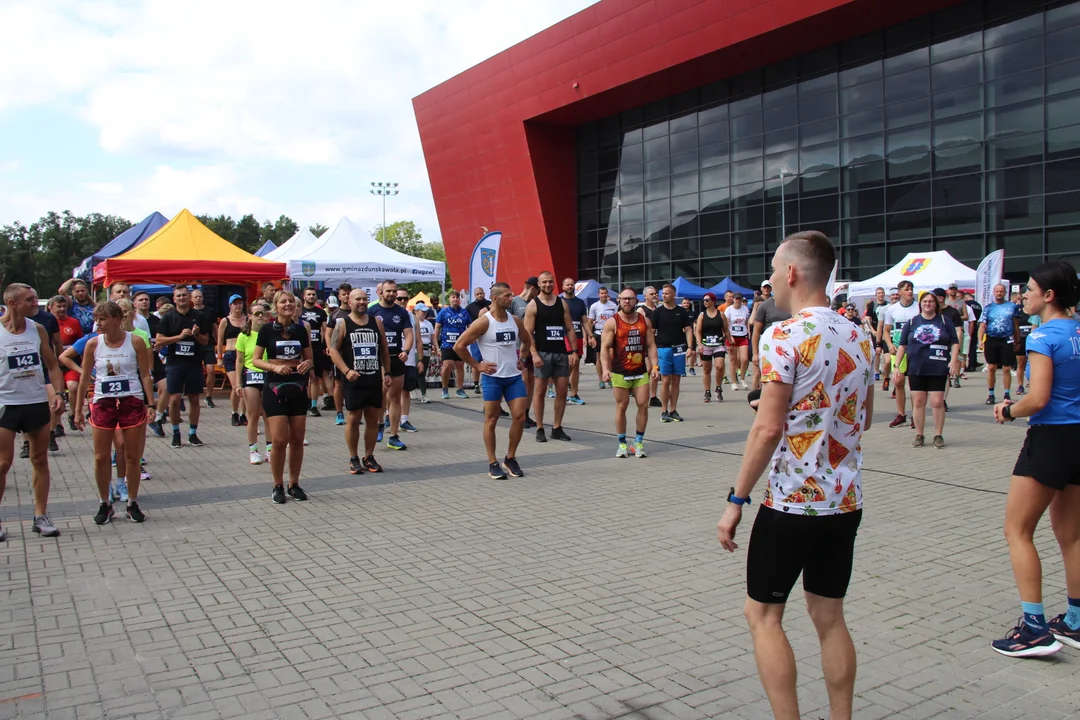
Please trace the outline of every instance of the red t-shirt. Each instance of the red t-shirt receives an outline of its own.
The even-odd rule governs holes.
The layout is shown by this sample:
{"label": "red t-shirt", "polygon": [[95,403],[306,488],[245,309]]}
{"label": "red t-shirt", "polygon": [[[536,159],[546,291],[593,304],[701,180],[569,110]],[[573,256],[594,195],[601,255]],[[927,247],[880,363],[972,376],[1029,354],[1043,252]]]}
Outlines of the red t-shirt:
{"label": "red t-shirt", "polygon": [[83,336],[80,323],[77,319],[71,316],[67,316],[62,320],[58,320],[61,340],[64,347],[69,347]]}

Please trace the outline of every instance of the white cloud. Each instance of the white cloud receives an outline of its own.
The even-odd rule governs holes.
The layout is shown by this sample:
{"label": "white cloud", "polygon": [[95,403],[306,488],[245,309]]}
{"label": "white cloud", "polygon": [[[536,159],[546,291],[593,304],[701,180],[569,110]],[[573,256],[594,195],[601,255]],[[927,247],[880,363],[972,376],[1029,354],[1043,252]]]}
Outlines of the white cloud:
{"label": "white cloud", "polygon": [[83,187],[90,192],[105,195],[120,195],[124,193],[124,188],[122,184],[114,182],[90,182],[83,184]]}
{"label": "white cloud", "polygon": [[[411,103],[412,97],[592,3],[588,0],[551,0],[542,4],[499,0],[408,0],[401,2],[306,0],[302,3],[189,0],[180,12],[173,1],[124,2],[64,0],[19,0],[0,7],[0,27],[16,28],[0,48],[0,110],[48,105],[71,108],[96,130],[100,146],[108,153],[136,159],[155,169],[148,178],[105,176],[80,180],[82,188],[56,188],[57,202],[66,197],[88,203],[110,197],[138,218],[153,209],[188,205],[200,212],[313,215],[309,222],[334,223],[342,210],[358,221],[381,222],[381,209],[366,193],[368,180],[390,179],[401,183],[402,195],[388,203],[388,221],[412,215],[437,238],[436,219]],[[259,200],[264,183],[275,181],[288,188],[288,166],[333,169],[350,180],[317,204]],[[129,191],[119,196],[104,190],[120,186]]]}

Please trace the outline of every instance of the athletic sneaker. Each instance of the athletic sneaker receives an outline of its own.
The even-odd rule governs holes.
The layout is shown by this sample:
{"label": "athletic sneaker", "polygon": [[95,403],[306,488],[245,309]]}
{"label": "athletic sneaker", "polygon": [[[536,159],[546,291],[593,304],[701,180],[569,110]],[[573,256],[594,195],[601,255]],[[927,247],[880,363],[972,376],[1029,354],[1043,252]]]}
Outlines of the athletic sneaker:
{"label": "athletic sneaker", "polygon": [[730,384],[730,390],[733,391],[739,391],[740,389],[738,385],[734,380]]}
{"label": "athletic sneaker", "polygon": [[605,382],[602,381],[598,383],[598,388],[602,390],[606,388],[607,386]]}
{"label": "athletic sneaker", "polygon": [[414,433],[419,431],[417,427],[413,426],[410,421],[401,422],[399,426],[401,430]]}
{"label": "athletic sneaker", "polygon": [[516,458],[512,458],[504,457],[503,463],[511,477],[519,478],[524,477],[525,474],[521,468]]}
{"label": "athletic sneaker", "polygon": [[496,462],[494,463],[490,463],[489,468],[489,476],[493,479],[500,480],[507,479],[507,475],[500,463]]}
{"label": "athletic sneaker", "polygon": [[140,481],[144,481],[152,479],[151,473],[143,467],[140,472]]}
{"label": "athletic sneaker", "polygon": [[231,426],[235,427],[239,427],[240,425],[239,413],[233,412],[231,416],[230,421]]}
{"label": "athletic sneaker", "polygon": [[410,392],[410,398],[414,401],[420,401],[420,393],[419,389],[415,389]]}
{"label": "athletic sneaker", "polygon": [[32,528],[33,532],[37,533],[45,537],[56,537],[60,535],[60,531],[56,528],[47,514],[39,516],[35,516],[33,522]]}
{"label": "athletic sneaker", "polygon": [[508,418],[510,417],[510,413],[504,409],[500,408],[500,418]]}
{"label": "athletic sneaker", "polygon": [[881,373],[879,372],[875,372],[875,382],[880,381],[881,379]]}
{"label": "athletic sneaker", "polygon": [[661,418],[661,422],[663,423],[667,423],[672,422],[670,415],[668,412],[662,412]]}
{"label": "athletic sneaker", "polygon": [[1065,614],[1060,614],[1051,620],[1048,624],[1050,630],[1053,635],[1058,641],[1075,649],[1080,649],[1080,629],[1076,630],[1072,630],[1065,621]]}
{"label": "athletic sneaker", "polygon": [[185,412],[187,411],[185,398],[184,400],[183,397],[180,401],[180,410],[181,412]]}
{"label": "athletic sneaker", "polygon": [[375,459],[373,455],[363,459],[364,468],[369,472],[374,473],[379,473],[383,472],[383,468]]}
{"label": "athletic sneaker", "polygon": [[272,494],[272,501],[276,504],[285,504],[287,501],[283,485],[275,485]]}
{"label": "athletic sneaker", "polygon": [[892,428],[899,427],[907,422],[907,416],[903,414],[897,414],[894,418],[889,424],[889,427]]}
{"label": "athletic sneaker", "polygon": [[398,450],[406,450],[407,446],[403,443],[397,435],[391,435],[387,440],[386,444],[389,449]]}
{"label": "athletic sneaker", "polygon": [[262,462],[262,458],[260,454],[257,449],[250,451],[249,456],[249,465],[260,465]]}
{"label": "athletic sneaker", "polygon": [[704,393],[704,403],[709,404],[707,403],[711,403],[712,399],[712,395],[711,391],[707,390]]}
{"label": "athletic sneaker", "polygon": [[108,492],[110,502],[115,502],[119,501],[119,493],[117,489],[115,481],[110,481]]}
{"label": "athletic sneaker", "polygon": [[188,443],[190,446],[199,447],[203,446],[205,444],[198,438],[197,434],[193,434],[189,433],[188,439]]}
{"label": "athletic sneaker", "polygon": [[54,433],[56,437],[65,437],[65,432],[62,421],[61,423],[56,424],[54,429]]}
{"label": "athletic sneaker", "polygon": [[178,431],[173,433],[171,444],[171,447],[176,448],[181,448],[182,446],[181,436]]}
{"label": "athletic sneaker", "polygon": [[890,387],[890,381],[887,373],[883,381],[882,388],[883,392],[889,391]]}
{"label": "athletic sneaker", "polygon": [[715,396],[718,402],[724,402],[723,390],[722,385],[716,386]]}
{"label": "athletic sneaker", "polygon": [[688,368],[688,371],[691,376],[696,376],[696,372],[694,368],[693,367],[689,367],[691,368]]}
{"label": "athletic sneaker", "polygon": [[546,397],[549,399],[554,399],[556,396],[554,387],[549,385]]}
{"label": "athletic sneaker", "polygon": [[543,443],[547,442],[547,438],[543,427],[538,427],[536,434],[536,442]]}
{"label": "athletic sneaker", "polygon": [[571,441],[571,437],[560,427],[553,427],[551,433],[551,439],[566,441]]}
{"label": "athletic sneaker", "polygon": [[358,456],[352,456],[349,461],[349,472],[355,475],[364,472],[364,466]]}
{"label": "athletic sneaker", "polygon": [[127,502],[129,499],[129,489],[125,478],[117,478],[116,483],[117,494],[121,502]]}
{"label": "athletic sneaker", "polygon": [[421,394],[419,401],[422,404],[427,404],[431,402],[425,394]]}
{"label": "athletic sneaker", "polygon": [[616,458],[626,458],[629,456],[628,451],[628,447],[626,443],[619,443],[618,448],[615,455]]}
{"label": "athletic sneaker", "polygon": [[95,524],[100,525],[108,524],[115,514],[111,503],[102,502],[99,507],[99,509],[94,517]]}
{"label": "athletic sneaker", "polygon": [[378,425],[378,429],[376,441],[378,443],[382,442],[384,435],[385,426],[382,422]]}
{"label": "athletic sneaker", "polygon": [[942,435],[935,435],[933,439],[933,444],[934,448],[938,449],[942,449],[946,446]]}
{"label": "athletic sneaker", "polygon": [[264,462],[268,463],[268,465],[271,461],[271,453],[270,446],[267,446],[264,457]]}
{"label": "athletic sneaker", "polygon": [[321,413],[316,405],[311,405],[308,410],[309,414],[313,417],[321,417]]}
{"label": "athletic sneaker", "polygon": [[68,419],[68,427],[74,432],[78,431],[75,425],[74,416],[69,414]]}
{"label": "athletic sneaker", "polygon": [[1021,396],[1025,394],[1026,393],[1025,389],[1023,385],[1019,385],[1016,392],[1016,395]]}
{"label": "athletic sneaker", "polygon": [[156,421],[149,422],[147,426],[151,433],[155,436],[159,438],[165,438],[165,433],[160,422],[155,420]]}
{"label": "athletic sneaker", "polygon": [[136,523],[143,523],[146,519],[146,515],[141,510],[136,502],[130,502],[127,506],[125,516],[130,520]]}
{"label": "athletic sneaker", "polygon": [[56,436],[55,432],[50,432],[50,436],[49,443],[48,447],[49,451],[55,452],[59,452],[59,447],[56,440]]}
{"label": "athletic sneaker", "polygon": [[1004,655],[1011,657],[1042,657],[1057,653],[1063,646],[1049,630],[1040,632],[1031,627],[1021,618],[1018,624],[1001,639],[992,642],[992,649]]}
{"label": "athletic sneaker", "polygon": [[568,402],[575,405],[585,405],[586,402],[576,395],[567,397]]}
{"label": "athletic sneaker", "polygon": [[606,384],[607,389],[613,389],[613,383],[610,381],[609,380]]}
{"label": "athletic sneaker", "polygon": [[305,491],[297,484],[288,486],[287,494],[296,501],[306,501],[308,497]]}
{"label": "athletic sneaker", "polygon": [[206,398],[206,407],[211,409],[215,408],[215,405],[212,398],[208,395]]}
{"label": "athletic sneaker", "polygon": [[473,394],[478,395],[482,394],[482,389],[480,385],[476,383],[473,388]]}
{"label": "athletic sneaker", "polygon": [[745,379],[741,379],[741,389],[744,391],[749,391],[749,387]]}
{"label": "athletic sneaker", "polygon": [[339,412],[336,414],[335,425],[339,426],[343,426],[345,423],[344,412]]}
{"label": "athletic sneaker", "polygon": [[112,453],[111,458],[111,467],[115,468],[116,466],[116,452],[115,449]]}
{"label": "athletic sneaker", "polygon": [[441,396],[440,396],[442,400],[448,400],[450,397],[449,390],[445,388],[444,387],[441,391]]}
{"label": "athletic sneaker", "polygon": [[327,395],[323,400],[322,410],[329,411],[333,411],[335,408],[333,399],[331,396]]}
{"label": "athletic sneaker", "polygon": [[676,422],[684,422],[684,420],[678,412],[673,410],[669,413],[669,417],[671,421]]}
{"label": "athletic sneaker", "polygon": [[986,405],[995,405],[996,403],[995,397],[992,395],[990,395],[985,402]]}
{"label": "athletic sneaker", "polygon": [[652,397],[649,401],[649,407],[662,407],[662,404],[658,397]]}
{"label": "athletic sneaker", "polygon": [[634,446],[635,454],[637,458],[643,458],[647,457],[643,442],[639,441],[635,441]]}
{"label": "athletic sneaker", "polygon": [[310,444],[305,435],[305,437],[303,440],[303,446],[306,447]]}
{"label": "athletic sneaker", "polygon": [[912,448],[919,448],[924,446],[924,435],[916,435],[912,443]]}
{"label": "athletic sneaker", "polygon": [[459,399],[468,399],[468,393],[463,389],[458,389],[455,393],[455,397]]}

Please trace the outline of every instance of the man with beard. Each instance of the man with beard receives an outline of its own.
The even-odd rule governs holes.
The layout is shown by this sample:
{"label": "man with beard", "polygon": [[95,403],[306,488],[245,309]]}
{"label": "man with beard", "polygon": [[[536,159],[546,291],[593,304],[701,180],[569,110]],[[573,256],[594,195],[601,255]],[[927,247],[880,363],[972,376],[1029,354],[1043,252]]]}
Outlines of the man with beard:
{"label": "man with beard", "polygon": [[173,296],[175,307],[162,318],[156,338],[158,346],[164,346],[167,352],[166,375],[167,391],[170,397],[168,415],[172,430],[172,448],[182,447],[180,428],[181,411],[180,400],[186,396],[190,407],[188,444],[198,447],[204,444],[196,434],[200,412],[199,398],[204,388],[203,361],[204,352],[203,347],[209,342],[204,315],[192,306],[190,292],[185,285],[176,285]]}
{"label": "man with beard", "polygon": [[[407,446],[400,440],[399,433],[402,408],[401,397],[404,385],[405,363],[415,340],[413,330],[412,317],[406,308],[396,302],[397,292],[397,283],[391,279],[381,283],[382,293],[380,301],[374,308],[369,308],[369,314],[381,320],[390,357],[389,366],[390,385],[386,389],[384,406],[389,412],[389,436],[387,440],[387,448],[395,450],[406,450]],[[380,421],[378,434],[380,442],[384,423]]]}
{"label": "man with beard", "polygon": [[[215,388],[217,357],[215,344],[209,341],[204,349],[203,362],[205,369],[205,377],[206,407],[215,408],[212,395]],[[204,292],[200,289],[191,290],[191,299],[192,307],[203,315],[206,325],[205,330],[210,338],[216,338],[218,318],[216,312],[204,304]]]}
{"label": "man with beard", "polygon": [[332,384],[332,376],[333,364],[330,360],[325,340],[326,336],[327,313],[316,305],[318,294],[315,288],[310,287],[303,291],[302,298],[301,319],[307,322],[310,330],[310,341],[312,350],[314,376],[308,387],[310,403],[309,412],[313,417],[321,416],[318,406],[319,397],[324,397],[324,405]]}
{"label": "man with beard", "polygon": [[567,349],[571,352],[576,352],[579,362],[572,367],[569,380],[568,402],[577,405],[584,405],[585,401],[578,397],[581,361],[584,356],[584,320],[587,313],[587,308],[583,300],[575,296],[575,281],[571,278],[565,278],[562,285],[563,292],[562,296],[568,308],[575,333],[577,337],[577,346],[569,347],[569,339]]}
{"label": "man with beard", "polygon": [[62,284],[59,290],[59,294],[68,297],[70,303],[68,314],[79,321],[83,336],[89,334],[92,330],[94,324],[93,313],[95,306],[93,299],[90,295],[87,283],[80,279],[71,279]]}
{"label": "man with beard", "polygon": [[[465,309],[469,314],[472,322],[476,321],[480,315],[482,310],[486,309],[490,306],[490,302],[485,296],[485,291],[480,287],[476,287],[473,291],[474,301],[468,304]],[[475,370],[473,372],[474,394],[481,394],[481,389],[479,383],[479,372]],[[470,353],[477,362],[481,360],[479,348],[475,343],[469,347]]]}
{"label": "man with beard", "polygon": [[555,280],[552,273],[545,271],[538,276],[540,292],[527,308],[523,327],[532,335],[531,359],[535,368],[535,385],[533,399],[535,420],[538,424],[536,442],[547,442],[543,425],[545,389],[550,380],[554,382],[556,390],[551,438],[567,441],[572,440],[562,427],[568,389],[568,382],[571,369],[579,361],[576,352],[568,352],[566,338],[570,339],[570,347],[577,347],[576,335],[566,302],[555,294]]}
{"label": "man with beard", "polygon": [[[601,348],[603,331],[607,321],[617,313],[619,309],[618,305],[610,299],[608,287],[601,286],[598,291],[598,300],[591,305],[585,322],[589,345],[595,354],[594,362],[600,389],[611,386],[610,382],[605,383],[602,379],[603,369],[599,354]],[[636,294],[634,300],[636,306]]]}
{"label": "man with beard", "polygon": [[[326,329],[327,342],[325,346],[329,347],[329,336],[337,322],[350,314],[350,296],[353,289],[349,283],[343,283],[338,287],[336,296],[331,296],[328,302],[329,312]],[[328,407],[329,403],[324,402],[323,410],[336,409],[336,416],[335,425],[340,426],[345,426],[344,403],[344,393],[343,377],[335,367],[333,391],[333,407]]]}

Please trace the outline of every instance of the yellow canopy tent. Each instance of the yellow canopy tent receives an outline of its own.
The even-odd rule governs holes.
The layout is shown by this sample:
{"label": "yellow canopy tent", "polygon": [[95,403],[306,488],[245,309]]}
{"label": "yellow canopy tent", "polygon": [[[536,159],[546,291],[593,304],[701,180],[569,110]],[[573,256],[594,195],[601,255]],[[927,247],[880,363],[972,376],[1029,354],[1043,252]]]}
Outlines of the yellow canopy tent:
{"label": "yellow canopy tent", "polygon": [[408,301],[408,309],[413,310],[417,302],[423,302],[428,308],[432,307],[431,301],[428,295],[423,292],[418,293]]}

